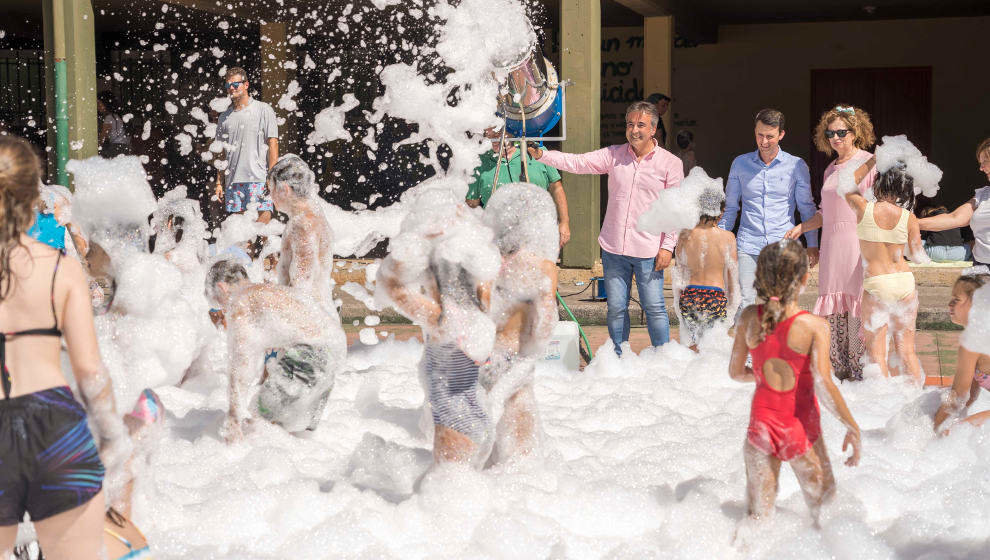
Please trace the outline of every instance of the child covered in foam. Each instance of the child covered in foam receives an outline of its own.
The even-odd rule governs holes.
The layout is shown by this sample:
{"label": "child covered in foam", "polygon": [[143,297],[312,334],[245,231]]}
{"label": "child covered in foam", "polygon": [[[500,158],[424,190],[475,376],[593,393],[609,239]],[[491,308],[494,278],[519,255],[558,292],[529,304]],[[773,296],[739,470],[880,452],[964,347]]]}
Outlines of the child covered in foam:
{"label": "child covered in foam", "polygon": [[300,157],[294,154],[286,154],[269,170],[267,182],[275,209],[287,215],[288,219],[282,236],[277,267],[278,282],[310,293],[331,317],[331,321],[340,322],[332,296],[332,278],[333,258],[332,231],[317,202],[318,189],[314,173]]}
{"label": "child covered in foam", "polygon": [[641,216],[638,225],[639,229],[653,233],[679,230],[673,273],[674,305],[681,325],[681,342],[697,352],[701,337],[718,322],[734,316],[739,303],[739,289],[736,242],[733,234],[716,226],[725,208],[725,197],[721,178],[711,179],[701,167],[695,167],[678,188],[663,190],[648,211]]}
{"label": "child covered in foam", "polygon": [[556,260],[559,253],[559,234],[556,209],[551,197],[544,189],[528,183],[511,183],[499,187],[489,200],[484,213],[484,221],[494,230],[496,244],[502,256],[502,264],[492,290],[491,313],[497,328],[494,348],[490,359],[480,370],[481,383],[487,390],[492,412],[492,420],[496,425],[492,462],[503,461],[515,455],[531,452],[537,445],[537,413],[533,385],[535,363],[544,356],[558,318],[555,296],[557,275]]}
{"label": "child covered in foam", "polygon": [[[883,376],[909,373],[918,383],[922,382],[920,363],[915,350],[915,323],[918,307],[918,300],[914,277],[905,259],[905,253],[914,262],[930,262],[922,246],[918,220],[912,213],[917,193],[932,196],[936,193],[942,173],[937,167],[929,163],[904,136],[885,137],[876,150],[876,155],[857,169],[848,168],[840,174],[838,189],[858,217],[857,233],[865,266],[862,299],[862,315],[865,319],[866,345],[869,359],[878,365]],[[869,173],[875,164],[878,174],[872,190],[873,200],[869,200],[856,189],[857,180]],[[888,328],[896,351],[888,356]]]}
{"label": "child covered in foam", "polygon": [[198,201],[187,198],[187,190],[185,186],[180,186],[165,193],[158,203],[158,207],[149,218],[149,224],[152,234],[149,240],[149,249],[152,253],[161,254],[180,269],[185,275],[200,271],[206,259],[208,234],[206,222],[203,220]]}
{"label": "child covered in foam", "polygon": [[[339,325],[328,320],[325,313],[311,294],[298,289],[266,283],[252,283],[243,265],[232,260],[220,260],[213,264],[206,276],[205,291],[212,304],[222,311],[226,322],[229,353],[228,378],[229,411],[222,430],[226,441],[234,442],[242,439],[244,428],[255,412],[291,432],[316,429],[333,385],[337,368],[342,364],[346,353],[346,340]],[[248,393],[258,382],[262,384],[253,407],[248,404],[254,396]],[[266,358],[264,351],[269,348],[277,348],[279,352]]]}
{"label": "child covered in foam", "polygon": [[376,295],[381,305],[390,305],[422,328],[425,338],[424,355],[420,365],[422,382],[430,404],[434,425],[434,456],[436,461],[480,464],[487,458],[491,443],[490,419],[479,390],[479,366],[490,356],[495,338],[495,325],[488,313],[492,281],[498,272],[502,260],[493,240],[493,233],[459,197],[442,184],[417,194],[399,234],[390,240],[390,253],[378,270]]}
{"label": "child covered in foam", "polygon": [[985,411],[966,417],[964,411],[977,400],[982,389],[990,390],[990,334],[986,325],[986,319],[970,321],[971,318],[990,316],[990,275],[981,271],[960,276],[955,283],[949,305],[950,318],[954,323],[966,327],[957,356],[957,368],[952,387],[943,397],[943,401],[934,418],[934,428],[937,432],[949,421],[962,417],[962,421],[978,426],[990,419],[990,411]]}
{"label": "child covered in foam", "polygon": [[[808,263],[805,250],[798,242],[786,239],[763,248],[759,256],[754,286],[758,303],[747,307],[740,316],[729,366],[730,377],[738,381],[756,383],[744,453],[747,477],[747,508],[750,518],[763,519],[773,513],[781,462],[789,462],[797,477],[807,504],[816,518],[821,505],[835,493],[835,481],[821,430],[818,398],[846,426],[847,431],[843,444],[843,451],[852,446],[852,454],[845,463],[851,466],[858,464],[860,453],[860,430],[832,379],[829,353],[830,335],[828,322],[799,309],[797,298],[808,279]],[[748,354],[752,355],[752,367],[745,366]]]}

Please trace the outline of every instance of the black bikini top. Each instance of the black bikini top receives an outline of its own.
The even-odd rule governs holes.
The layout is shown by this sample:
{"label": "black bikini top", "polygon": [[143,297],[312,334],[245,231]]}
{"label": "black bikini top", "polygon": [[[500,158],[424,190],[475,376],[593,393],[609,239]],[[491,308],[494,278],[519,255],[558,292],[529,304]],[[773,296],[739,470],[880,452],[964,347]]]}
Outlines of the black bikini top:
{"label": "black bikini top", "polygon": [[2,367],[2,373],[0,373],[0,378],[5,399],[9,399],[12,385],[10,373],[6,364],[6,342],[20,336],[48,336],[61,337],[62,333],[58,327],[57,318],[54,300],[54,289],[55,279],[61,259],[64,253],[63,251],[59,251],[52,276],[50,300],[54,323],[54,327],[29,329],[15,332],[0,332],[0,367]]}

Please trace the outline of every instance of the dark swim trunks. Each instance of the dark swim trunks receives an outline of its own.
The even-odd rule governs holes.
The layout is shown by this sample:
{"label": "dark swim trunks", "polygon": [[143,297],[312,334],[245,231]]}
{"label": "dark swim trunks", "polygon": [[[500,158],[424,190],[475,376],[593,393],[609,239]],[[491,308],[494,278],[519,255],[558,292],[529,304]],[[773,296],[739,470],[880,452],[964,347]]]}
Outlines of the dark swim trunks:
{"label": "dark swim trunks", "polygon": [[680,293],[679,304],[679,309],[684,326],[681,330],[684,344],[690,346],[698,343],[702,334],[713,326],[715,322],[726,318],[727,297],[723,289],[711,286],[689,285]]}
{"label": "dark swim trunks", "polygon": [[105,469],[99,458],[97,447],[87,425],[86,413],[67,387],[57,387],[21,396],[0,400],[0,526],[14,525],[22,521],[25,512],[29,513],[33,521],[42,520],[85,504],[101,490]]}
{"label": "dark swim trunks", "polygon": [[317,429],[334,383],[334,371],[330,369],[328,349],[306,344],[300,344],[270,352],[266,357],[267,376],[258,394],[258,411],[261,416],[274,423],[281,425],[291,432]]}

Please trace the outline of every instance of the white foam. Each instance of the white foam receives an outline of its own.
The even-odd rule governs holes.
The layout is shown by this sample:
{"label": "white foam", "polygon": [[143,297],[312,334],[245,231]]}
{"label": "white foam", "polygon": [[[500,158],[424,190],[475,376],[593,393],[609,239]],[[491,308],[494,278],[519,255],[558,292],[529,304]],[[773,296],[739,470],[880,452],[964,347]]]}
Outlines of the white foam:
{"label": "white foam", "polygon": [[485,222],[494,232],[497,245],[502,253],[512,253],[525,248],[548,260],[556,261],[559,251],[559,231],[557,227],[557,210],[551,197],[546,190],[530,183],[512,183],[498,186],[485,207],[484,216]]}
{"label": "white foam", "polygon": [[[681,230],[695,227],[698,223],[704,206],[707,212],[714,212],[712,205],[715,204],[715,211],[724,198],[722,178],[713,179],[700,167],[696,165],[678,187],[662,190],[646,212],[641,214],[637,222],[637,229],[656,235],[663,233],[675,233]],[[722,193],[719,201],[717,193]]]}
{"label": "white foam", "polygon": [[139,158],[134,156],[122,156],[109,160],[95,156],[85,160],[70,160],[67,165],[67,170],[74,175],[75,192],[72,203],[72,214],[76,224],[84,231],[89,238],[99,243],[116,261],[122,254],[137,250],[144,250],[149,232],[147,217],[156,209],[156,203]]}
{"label": "white foam", "polygon": [[990,353],[990,323],[987,319],[990,315],[990,283],[975,290],[972,299],[972,303],[969,313],[969,320],[960,340],[961,344],[973,352],[984,353]]}
{"label": "white foam", "polygon": [[420,343],[387,341],[348,355],[347,370],[339,374],[321,428],[305,439],[261,422],[243,443],[227,447],[216,440],[216,416],[226,409],[215,382],[196,391],[173,389],[160,393],[167,409],[177,411],[150,462],[148,478],[140,488],[135,517],[161,558],[284,558],[286,549],[301,557],[369,556],[380,557],[653,557],[716,558],[825,558],[855,550],[858,558],[885,558],[895,549],[900,557],[920,557],[938,541],[959,557],[979,557],[990,531],[980,516],[990,505],[990,483],[980,476],[990,455],[990,445],[980,431],[961,426],[947,438],[935,439],[930,418],[938,404],[937,391],[922,391],[898,380],[873,379],[839,387],[864,433],[863,462],[857,469],[841,466],[839,446],[845,430],[834,417],[823,416],[823,428],[838,482],[838,498],[823,511],[823,529],[813,529],[793,474],[783,466],[777,516],[758,532],[758,540],[748,552],[731,546],[736,524],[743,517],[745,477],[742,450],[753,386],[732,382],[726,374],[729,340],[723,333],[719,342],[708,341],[699,356],[676,344],[616,358],[608,342],[594,363],[582,373],[539,367],[535,388],[545,434],[543,450],[538,456],[481,473],[445,467],[426,474],[432,460],[429,440],[418,425],[423,394],[415,375]]}
{"label": "white foam", "polygon": [[307,145],[319,144],[341,139],[350,141],[352,136],[345,126],[345,114],[359,105],[359,102],[353,94],[348,93],[344,95],[341,105],[327,107],[318,113],[314,122],[314,129],[307,138]]}
{"label": "white foam", "polygon": [[369,345],[376,345],[379,341],[374,328],[368,327],[362,328],[359,332],[359,339],[362,344]]}
{"label": "white foam", "polygon": [[119,223],[141,223],[146,221],[148,215],[155,210],[156,203],[139,158],[132,156],[123,156],[108,160],[95,156],[85,160],[70,160],[67,165],[67,170],[74,175],[75,194],[73,202],[74,213],[83,228],[94,227],[108,222]]}
{"label": "white foam", "polygon": [[899,162],[905,166],[905,172],[913,178],[915,194],[921,194],[927,197],[933,197],[937,194],[943,173],[937,166],[929,162],[919,149],[910,142],[905,135],[884,136],[875,151],[877,172],[883,174]]}

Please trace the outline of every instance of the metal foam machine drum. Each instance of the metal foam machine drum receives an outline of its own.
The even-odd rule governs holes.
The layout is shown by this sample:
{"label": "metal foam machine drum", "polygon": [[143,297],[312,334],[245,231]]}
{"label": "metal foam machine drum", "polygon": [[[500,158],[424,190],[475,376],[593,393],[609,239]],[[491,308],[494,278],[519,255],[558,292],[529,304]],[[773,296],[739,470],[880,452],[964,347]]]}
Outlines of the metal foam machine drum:
{"label": "metal foam machine drum", "polygon": [[537,49],[520,64],[510,70],[505,89],[500,101],[500,111],[505,119],[505,129],[512,137],[539,140],[563,140],[565,124],[561,126],[562,132],[559,137],[550,138],[545,135],[565,118],[564,105],[564,90],[552,65]]}

